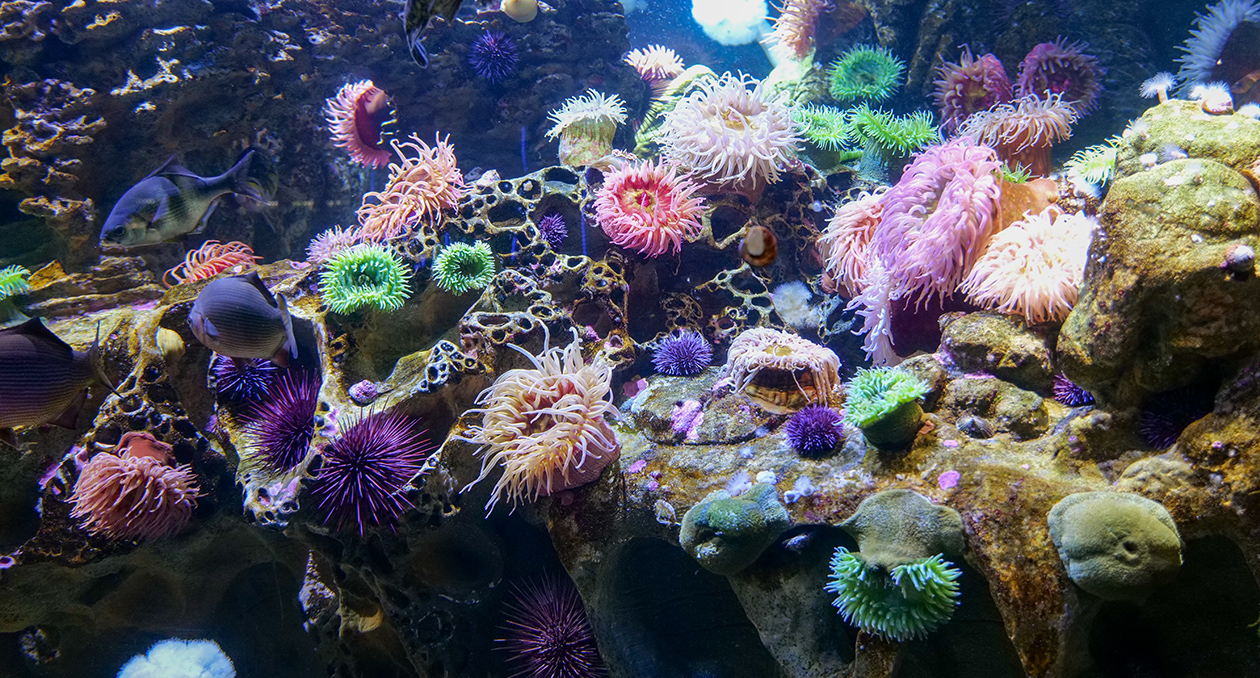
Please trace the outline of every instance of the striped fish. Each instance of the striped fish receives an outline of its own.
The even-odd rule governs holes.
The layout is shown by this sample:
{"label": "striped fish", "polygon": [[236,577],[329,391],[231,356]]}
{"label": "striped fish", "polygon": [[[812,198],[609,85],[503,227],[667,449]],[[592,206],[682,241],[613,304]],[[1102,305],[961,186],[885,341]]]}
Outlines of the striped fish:
{"label": "striped fish", "polygon": [[297,358],[297,348],[285,299],[274,295],[268,290],[255,271],[249,274],[215,280],[202,289],[195,301],[189,315],[189,325],[197,339],[217,353],[234,358],[268,358],[285,368],[290,357]]}
{"label": "striped fish", "polygon": [[73,429],[86,398],[88,385],[98,383],[114,389],[99,364],[99,340],[87,351],[76,351],[43,325],[41,319],[32,319],[19,325],[0,330],[0,439],[16,448],[16,440],[12,429],[16,427],[40,425],[49,423]]}

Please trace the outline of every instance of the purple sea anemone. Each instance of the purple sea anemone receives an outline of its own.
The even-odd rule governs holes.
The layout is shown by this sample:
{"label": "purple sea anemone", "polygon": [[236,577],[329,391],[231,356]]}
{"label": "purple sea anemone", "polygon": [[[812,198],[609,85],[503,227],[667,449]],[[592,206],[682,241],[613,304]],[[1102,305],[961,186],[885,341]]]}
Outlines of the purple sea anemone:
{"label": "purple sea anemone", "polygon": [[1102,89],[1103,70],[1095,56],[1084,54],[1081,50],[1083,46],[1079,41],[1067,44],[1062,37],[1055,41],[1036,45],[1026,56],[1021,65],[1021,70],[1016,83],[1018,95],[1022,97],[1034,95],[1045,100],[1054,95],[1060,95],[1063,101],[1069,103],[1079,116],[1097,108],[1098,97]]}
{"label": "purple sea anemone", "polygon": [[248,421],[246,430],[254,444],[248,453],[251,458],[271,472],[280,473],[294,468],[306,457],[314,432],[314,421],[320,384],[310,373],[289,371],[275,381],[260,400],[253,403],[245,416]]}
{"label": "purple sea anemone", "polygon": [[216,355],[210,369],[214,377],[218,394],[224,399],[233,402],[257,401],[263,397],[275,378],[278,367],[270,361],[263,359],[245,359]]}
{"label": "purple sea anemone", "polygon": [[833,409],[825,405],[815,404],[806,407],[794,414],[788,421],[785,431],[788,440],[792,447],[803,456],[812,457],[822,456],[832,451],[841,438],[842,430],[842,417]]}
{"label": "purple sea anemone", "polygon": [[557,212],[552,212],[544,216],[538,223],[538,227],[542,236],[549,244],[553,250],[558,250],[567,237],[567,225],[562,215]]}
{"label": "purple sea anemone", "polygon": [[469,63],[479,76],[493,83],[499,83],[512,75],[519,61],[517,49],[513,40],[504,33],[488,31],[475,40],[469,51]]}
{"label": "purple sea anemone", "polygon": [[655,351],[653,358],[653,364],[659,373],[675,376],[685,376],[697,374],[710,365],[712,358],[712,347],[698,332],[680,332],[676,331],[660,342]]}
{"label": "purple sea anemone", "polygon": [[1088,391],[1074,383],[1061,374],[1056,374],[1053,383],[1053,389],[1054,399],[1061,403],[1070,407],[1078,407],[1094,404],[1095,400],[1092,394]]}
{"label": "purple sea anemone", "polygon": [[519,678],[592,678],[606,675],[581,599],[571,583],[545,578],[537,583],[526,583],[515,588],[514,599],[506,604],[508,612],[502,648],[510,653],[509,662],[512,666],[512,676]]}
{"label": "purple sea anemone", "polygon": [[1013,95],[1012,84],[999,60],[992,54],[985,54],[977,59],[972,56],[969,47],[965,46],[958,63],[946,62],[937,68],[936,90],[933,95],[936,105],[942,116],[942,126],[949,130],[954,129],[971,114],[988,109],[998,104],[1009,102]]}
{"label": "purple sea anemone", "polygon": [[405,493],[407,485],[420,471],[432,450],[413,419],[397,413],[377,413],[368,416],[343,429],[341,435],[322,451],[324,461],[312,482],[312,492],[325,525],[332,525],[340,530],[354,530],[362,537],[370,527],[390,526],[412,506]]}

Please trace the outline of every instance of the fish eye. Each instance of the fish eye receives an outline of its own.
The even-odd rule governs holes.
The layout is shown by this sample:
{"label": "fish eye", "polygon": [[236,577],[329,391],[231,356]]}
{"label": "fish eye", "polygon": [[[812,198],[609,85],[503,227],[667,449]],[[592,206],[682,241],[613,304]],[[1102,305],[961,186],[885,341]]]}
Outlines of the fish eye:
{"label": "fish eye", "polygon": [[112,238],[120,238],[124,235],[126,231],[125,227],[120,226],[111,230],[108,235]]}

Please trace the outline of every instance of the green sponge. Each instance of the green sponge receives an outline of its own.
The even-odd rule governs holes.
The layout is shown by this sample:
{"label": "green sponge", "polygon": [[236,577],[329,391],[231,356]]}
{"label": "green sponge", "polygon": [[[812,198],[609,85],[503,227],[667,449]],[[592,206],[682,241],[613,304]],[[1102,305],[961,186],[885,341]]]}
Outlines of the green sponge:
{"label": "green sponge", "polygon": [[738,497],[733,497],[725,490],[714,491],[684,514],[679,538],[682,547],[706,569],[719,575],[733,575],[751,565],[774,540],[791,525],[791,520],[773,485],[760,482]]}

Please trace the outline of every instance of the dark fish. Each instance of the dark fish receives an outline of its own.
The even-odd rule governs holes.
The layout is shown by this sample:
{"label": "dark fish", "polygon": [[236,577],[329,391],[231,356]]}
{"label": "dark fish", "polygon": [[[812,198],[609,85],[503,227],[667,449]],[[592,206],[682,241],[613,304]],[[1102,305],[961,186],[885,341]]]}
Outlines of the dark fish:
{"label": "dark fish", "polygon": [[440,15],[448,21],[453,20],[463,3],[463,0],[406,0],[403,13],[404,35],[412,57],[416,64],[426,68],[430,59],[422,43],[423,34],[431,18],[435,15]]}
{"label": "dark fish", "polygon": [[231,169],[218,177],[201,177],[179,165],[173,156],[151,174],[127,190],[112,209],[101,230],[100,241],[103,246],[133,247],[164,242],[198,230],[203,226],[218,198],[230,193],[242,194],[265,201],[250,183],[249,164],[255,152],[247,151]]}
{"label": "dark fish", "polygon": [[0,439],[16,448],[13,428],[51,423],[66,428],[74,428],[79,412],[87,399],[87,386],[98,383],[114,389],[99,363],[99,339],[86,351],[75,350],[44,326],[40,319],[32,319],[19,325],[0,330]]}
{"label": "dark fish", "polygon": [[297,358],[297,349],[286,301],[282,296],[275,296],[266,287],[255,271],[249,274],[216,280],[207,285],[198,295],[189,314],[189,325],[197,339],[217,353],[234,358],[268,358],[282,366],[287,366],[289,358]]}

